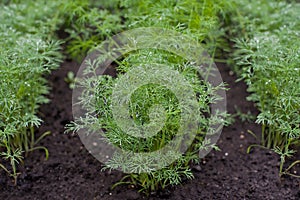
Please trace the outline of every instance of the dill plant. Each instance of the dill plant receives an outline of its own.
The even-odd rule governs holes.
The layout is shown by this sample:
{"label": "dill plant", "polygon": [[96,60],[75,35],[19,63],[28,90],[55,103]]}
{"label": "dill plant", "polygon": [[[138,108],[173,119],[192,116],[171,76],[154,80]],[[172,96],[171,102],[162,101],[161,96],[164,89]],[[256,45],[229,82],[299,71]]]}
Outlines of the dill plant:
{"label": "dill plant", "polygon": [[92,48],[93,48],[107,37],[117,33],[122,30],[123,26],[121,17],[122,13],[118,8],[118,3],[115,1],[101,1],[79,0],[73,1],[65,1],[61,8],[62,18],[65,19],[62,29],[68,34],[66,41],[67,42],[66,49],[69,56],[74,59],[81,61],[85,57],[87,52]]}
{"label": "dill plant", "polygon": [[[206,0],[185,0],[181,1],[169,0],[164,1],[158,0],[153,1],[149,0],[144,1],[132,0],[120,1],[120,6],[123,11],[125,20],[124,23],[127,28],[148,27],[155,27],[168,28],[173,29],[175,26],[181,33],[188,34],[195,40],[202,44],[208,52],[214,59],[221,58],[221,50],[226,52],[229,51],[228,43],[225,39],[225,30],[222,26],[227,22],[229,15],[235,8],[234,4],[230,1],[216,0],[218,1]],[[216,52],[219,54],[215,56]]]}
{"label": "dill plant", "polygon": [[141,27],[157,27],[170,28],[177,27],[181,32],[192,33],[194,39],[206,45],[206,48],[210,54],[221,53],[220,49],[225,52],[229,51],[228,43],[224,39],[225,30],[221,27],[228,19],[229,13],[235,8],[230,1],[225,1],[221,0],[215,1],[210,0],[192,1],[176,1],[172,0],[162,1],[159,0],[153,1],[148,0],[144,1],[136,1],[136,0],[122,1],[118,0],[108,1],[75,0],[65,2],[61,8],[63,12],[62,18],[66,20],[63,25],[63,29],[68,35],[66,39],[67,43],[67,51],[71,58],[81,61],[86,55],[89,49],[93,48],[102,41],[108,37],[121,31]]}
{"label": "dill plant", "polygon": [[[116,78],[106,75],[96,78],[89,78],[78,80],[77,85],[92,91],[84,91],[80,97],[80,103],[89,110],[97,113],[98,119],[93,118],[88,113],[83,117],[76,119],[66,127],[68,131],[77,131],[81,129],[93,130],[99,128],[105,130],[105,136],[109,142],[124,149],[136,152],[151,152],[159,149],[169,142],[176,135],[179,125],[179,115],[181,111],[177,106],[178,100],[170,91],[158,85],[146,85],[135,91],[131,98],[130,110],[131,116],[135,123],[141,125],[149,123],[149,110],[152,105],[159,103],[166,110],[166,124],[156,136],[145,139],[140,139],[129,135],[120,129],[114,120],[111,108],[111,97],[114,84],[134,66],[145,63],[160,63],[180,72],[192,86],[194,91],[198,96],[198,109],[203,115],[198,116],[199,126],[196,138],[186,153],[169,166],[159,170],[143,173],[148,164],[142,159],[133,161],[126,157],[116,154],[111,158],[104,169],[120,169],[130,173],[112,187],[122,184],[133,184],[142,192],[148,194],[171,185],[176,185],[182,183],[183,179],[189,179],[194,178],[189,164],[199,162],[198,151],[209,147],[211,142],[203,140],[210,124],[228,124],[224,118],[228,114],[219,112],[219,116],[211,119],[204,116],[211,115],[209,105],[214,103],[219,97],[214,92],[220,88],[213,88],[208,82],[200,79],[195,65],[172,53],[160,50],[146,49],[131,52],[116,63],[117,74]],[[121,11],[124,18],[122,29],[129,29],[143,27],[158,27],[175,30],[192,38],[206,47],[211,55],[215,56],[216,49],[221,49],[226,42],[223,38],[225,33],[221,27],[229,12],[232,8],[231,4],[225,1],[176,1],[172,0],[164,1],[119,1],[118,7]],[[86,71],[94,74],[93,64],[89,62]],[[87,35],[93,45],[99,40]],[[80,51],[80,46],[70,44],[75,51]],[[89,107],[90,102],[96,102],[96,107]],[[94,92],[98,95],[88,95]],[[116,31],[121,26],[116,26]],[[90,88],[92,84],[96,88]],[[141,173],[135,173],[140,169]],[[100,38],[103,34],[96,36]],[[213,148],[219,149],[214,145]]]}
{"label": "dill plant", "polygon": [[[60,21],[58,18],[51,18],[50,15],[58,5],[57,3],[50,3],[27,1],[25,2],[7,3],[7,5],[1,5],[0,18],[1,23],[0,28],[0,44],[1,48],[0,55],[0,151],[1,160],[0,167],[5,170],[8,174],[14,178],[15,184],[18,174],[18,164],[23,161],[24,154],[37,149],[44,150],[48,159],[48,150],[44,147],[35,145],[44,137],[50,133],[48,131],[38,138],[36,138],[34,129],[40,125],[42,121],[37,115],[39,105],[49,101],[44,95],[48,94],[47,80],[43,77],[57,67],[61,60],[60,47],[60,43],[56,40],[48,40],[57,28]],[[7,160],[10,165],[10,167],[3,161]]]}
{"label": "dill plant", "polygon": [[[251,93],[248,99],[256,103],[260,113],[257,117],[256,122],[262,125],[262,130],[261,141],[262,145],[273,150],[280,155],[281,161],[279,175],[286,174],[294,175],[288,171],[300,161],[296,161],[284,170],[284,164],[287,157],[291,157],[296,151],[299,145],[300,129],[300,95],[300,50],[300,30],[299,16],[300,4],[293,2],[289,3],[275,0],[269,1],[252,1],[242,0],[237,2],[240,8],[239,15],[235,18],[238,29],[232,29],[240,39],[234,40],[236,49],[233,56],[239,68],[241,79],[245,80],[248,86],[248,91]],[[239,29],[242,34],[237,34]]]}
{"label": "dill plant", "polygon": [[[90,112],[96,112],[98,118],[94,118],[88,113],[83,117],[75,119],[75,121],[67,126],[68,131],[91,130],[103,129],[108,142],[125,150],[137,153],[146,152],[153,152],[159,150],[171,141],[178,132],[179,127],[181,126],[180,115],[182,111],[179,107],[177,98],[169,89],[159,85],[153,84],[146,84],[134,91],[131,97],[129,107],[130,115],[137,126],[151,123],[150,116],[156,120],[153,114],[149,116],[151,106],[159,104],[164,108],[166,114],[165,125],[154,136],[146,138],[140,138],[132,136],[120,128],[120,124],[117,124],[112,112],[112,95],[115,84],[126,75],[127,72],[140,65],[150,63],[157,63],[166,65],[182,74],[192,87],[197,96],[197,108],[201,115],[195,116],[198,123],[196,136],[192,144],[184,154],[171,164],[159,170],[152,170],[150,166],[153,161],[150,157],[149,160],[142,157],[131,158],[117,153],[106,163],[105,169],[119,169],[129,173],[112,187],[122,184],[133,184],[142,192],[147,194],[165,188],[170,185],[176,185],[181,183],[183,179],[191,179],[193,176],[190,166],[191,163],[199,163],[199,159],[198,151],[207,148],[212,144],[204,139],[207,133],[211,124],[223,124],[227,122],[223,119],[228,115],[225,113],[220,113],[212,119],[205,116],[211,114],[209,105],[215,103],[219,97],[215,92],[224,86],[213,87],[203,80],[199,79],[200,74],[195,65],[180,57],[166,51],[145,49],[132,52],[118,63],[117,71],[118,73],[116,78],[106,75],[95,78],[87,78],[78,80],[79,87],[85,88],[80,97],[80,103]],[[86,72],[95,70],[93,64],[87,64]],[[155,159],[164,160],[164,156],[176,157],[177,155],[167,154]],[[95,107],[90,107],[91,102],[95,102]],[[135,78],[139,79],[139,75],[135,74]],[[217,149],[217,147],[213,145],[213,148]],[[96,87],[89,87],[92,85]]]}

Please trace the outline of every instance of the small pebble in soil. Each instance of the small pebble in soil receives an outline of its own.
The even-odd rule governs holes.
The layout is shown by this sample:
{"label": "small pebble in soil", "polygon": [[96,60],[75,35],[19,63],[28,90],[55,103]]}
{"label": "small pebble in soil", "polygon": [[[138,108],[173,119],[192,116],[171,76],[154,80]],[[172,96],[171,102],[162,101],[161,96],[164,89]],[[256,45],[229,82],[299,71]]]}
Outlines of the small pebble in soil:
{"label": "small pebble in soil", "polygon": [[245,137],[242,133],[240,136],[240,139],[244,139]]}
{"label": "small pebble in soil", "polygon": [[226,152],[225,155],[226,156],[230,155]]}
{"label": "small pebble in soil", "polygon": [[229,71],[229,75],[232,76],[234,75],[234,72],[233,71]]}
{"label": "small pebble in soil", "polygon": [[93,146],[97,146],[97,143],[95,142],[93,142]]}
{"label": "small pebble in soil", "polygon": [[200,165],[197,165],[193,166],[193,169],[197,171],[201,171],[201,169],[202,169]]}

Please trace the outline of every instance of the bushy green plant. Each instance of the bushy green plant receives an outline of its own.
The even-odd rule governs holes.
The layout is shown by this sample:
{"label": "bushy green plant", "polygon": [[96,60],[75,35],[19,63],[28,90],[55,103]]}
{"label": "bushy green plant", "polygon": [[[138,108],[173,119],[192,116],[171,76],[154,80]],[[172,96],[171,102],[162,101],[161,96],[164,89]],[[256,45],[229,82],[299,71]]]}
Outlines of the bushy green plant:
{"label": "bushy green plant", "polygon": [[151,1],[153,0],[140,1],[136,0],[128,0],[126,1],[120,1],[120,5],[123,10],[126,27],[130,29],[140,27],[160,27],[173,29],[175,26],[180,32],[189,34],[197,41],[203,44],[208,52],[215,58],[220,58],[220,56],[214,56],[218,50],[229,51],[228,44],[224,39],[225,30],[223,26],[227,20],[228,14],[234,10],[235,6],[230,1],[216,0],[218,1],[208,0],[182,0],[184,1],[168,0],[164,1],[160,0]]}
{"label": "bushy green plant", "polygon": [[[78,118],[71,124],[67,126],[68,131],[77,131],[81,129],[93,130],[98,128],[105,130],[105,136],[109,142],[126,150],[137,152],[151,152],[159,149],[172,140],[180,125],[179,118],[181,110],[177,107],[178,99],[166,88],[151,84],[145,85],[134,92],[130,101],[130,114],[136,125],[142,125],[151,123],[149,114],[151,106],[158,104],[162,105],[167,114],[165,126],[153,137],[142,139],[131,136],[120,128],[113,117],[111,106],[111,98],[114,85],[132,69],[140,64],[155,63],[163,64],[177,71],[185,77],[198,95],[198,111],[209,116],[210,112],[209,105],[213,103],[217,96],[214,92],[218,90],[200,78],[195,64],[188,62],[177,55],[159,50],[144,49],[128,53],[125,57],[117,62],[117,68],[118,74],[116,79],[106,75],[97,78],[85,78],[78,81],[79,86],[91,91],[84,91],[80,97],[80,102],[89,112],[83,117]],[[220,28],[232,6],[226,1],[210,1],[206,0],[200,1],[131,1],[120,1],[118,5],[124,16],[124,29],[129,29],[141,27],[158,27],[175,30],[203,44],[214,57],[217,47],[221,48],[225,41],[223,39],[224,31]],[[148,194],[152,191],[156,191],[170,185],[180,184],[183,178],[193,178],[190,166],[191,162],[199,162],[198,153],[200,149],[204,149],[211,145],[209,141],[205,141],[204,137],[210,123],[228,123],[222,118],[226,117],[226,113],[219,113],[219,117],[211,119],[201,115],[196,117],[199,122],[196,139],[185,154],[180,156],[174,163],[157,171],[145,169],[151,161],[139,160],[133,160],[129,157],[116,154],[108,161],[106,169],[120,169],[130,173],[114,186],[125,183],[136,185],[143,192]],[[95,74],[92,63],[87,63],[86,71]],[[99,40],[93,38],[87,34],[94,46]],[[77,51],[81,51],[80,46],[69,44]],[[89,107],[90,102],[97,102],[95,107]],[[97,112],[97,118],[92,117],[89,113]],[[96,91],[97,95],[90,95]],[[98,37],[104,35],[100,33]],[[92,85],[97,87],[88,87]]]}
{"label": "bushy green plant", "polygon": [[139,27],[147,27],[152,26],[156,27],[171,28],[177,27],[182,32],[189,33],[193,33],[194,39],[205,44],[209,53],[215,54],[216,50],[229,51],[228,43],[224,39],[225,30],[221,27],[227,19],[229,14],[234,8],[230,1],[217,0],[219,1],[206,0],[196,1],[177,1],[173,0],[163,1],[138,1],[134,0],[124,1],[117,0],[111,1],[101,1],[77,0],[75,1],[67,1],[62,8],[64,12],[62,18],[66,20],[62,28],[68,33],[67,42],[67,51],[72,58],[80,61],[85,57],[88,50],[94,47],[106,38],[121,31]]}
{"label": "bushy green plant", "polygon": [[296,150],[299,144],[300,130],[300,95],[300,50],[300,42],[299,38],[300,34],[300,18],[299,16],[300,4],[274,0],[270,1],[251,1],[241,0],[237,1],[240,6],[239,15],[236,19],[236,23],[240,23],[240,29],[243,34],[238,34],[241,39],[234,40],[236,49],[234,56],[237,64],[240,68],[241,77],[248,85],[248,90],[251,94],[248,99],[255,102],[260,112],[257,117],[256,122],[262,125],[262,145],[272,149],[281,156],[280,175],[290,173],[282,168],[287,157],[290,157]]}
{"label": "bushy green plant", "polygon": [[73,1],[65,1],[61,8],[62,18],[65,19],[62,29],[69,35],[66,39],[67,43],[67,53],[74,59],[81,61],[85,57],[87,52],[92,48],[96,46],[107,37],[117,33],[123,28],[121,14],[122,16],[122,12],[118,10],[118,3],[115,1],[101,1],[79,0]]}
{"label": "bushy green plant", "polygon": [[[0,57],[0,148],[1,161],[0,166],[14,178],[15,182],[18,174],[17,169],[18,163],[22,161],[24,152],[27,153],[36,149],[43,149],[48,157],[48,153],[47,148],[35,145],[44,137],[50,133],[48,131],[38,138],[35,135],[34,128],[41,124],[41,120],[37,115],[39,105],[48,102],[44,95],[48,93],[47,80],[43,77],[57,67],[61,60],[60,47],[60,42],[47,39],[52,36],[60,21],[57,17],[50,17],[58,4],[41,2],[27,1],[23,3],[18,2],[14,3],[11,2],[6,5],[1,4],[0,19],[1,23],[0,28],[0,47],[1,45]],[[11,167],[2,162],[4,158],[10,163]]]}
{"label": "bushy green plant", "polygon": [[[129,173],[119,182],[114,186],[125,183],[136,185],[143,192],[147,193],[163,189],[169,185],[175,185],[181,183],[182,178],[192,178],[193,176],[190,166],[191,162],[198,163],[199,159],[198,153],[200,149],[206,148],[211,145],[209,141],[204,140],[206,132],[210,132],[209,125],[213,124],[226,123],[224,120],[226,113],[221,113],[213,118],[207,118],[206,115],[210,116],[210,104],[215,102],[218,97],[215,93],[218,88],[214,88],[208,83],[198,78],[200,75],[195,65],[186,61],[180,57],[167,52],[147,49],[133,52],[121,61],[117,68],[118,74],[117,79],[107,75],[101,76],[97,78],[86,78],[78,80],[79,87],[84,87],[85,89],[80,97],[80,102],[88,111],[87,116],[76,119],[72,124],[68,125],[69,131],[77,131],[81,129],[91,130],[104,129],[108,142],[125,150],[137,153],[146,152],[153,152],[159,150],[171,141],[178,132],[182,122],[180,121],[182,109],[178,105],[178,100],[173,92],[163,86],[152,84],[147,84],[140,87],[131,95],[129,107],[131,117],[137,126],[142,126],[146,124],[159,122],[161,120],[156,118],[158,114],[150,110],[153,105],[161,105],[165,111],[166,117],[164,126],[153,136],[146,139],[132,136],[120,128],[113,115],[112,107],[112,102],[113,90],[116,84],[125,76],[127,72],[143,64],[152,63],[159,63],[167,66],[183,75],[192,87],[194,91],[198,95],[197,102],[197,108],[201,115],[194,117],[198,124],[196,136],[194,141],[185,154],[180,156],[175,162],[168,166],[158,170],[151,170],[151,159],[147,160],[142,157],[133,159],[123,155],[115,154],[106,164],[105,169],[120,169]],[[95,70],[93,64],[89,63],[86,70],[91,72]],[[162,163],[163,157],[168,155],[162,155],[158,158]],[[89,114],[96,111],[96,118]],[[95,107],[90,107],[91,102],[95,102]],[[139,79],[139,75],[135,74],[134,78]],[[95,87],[88,87],[93,84]],[[165,79],[170,78],[165,75]],[[167,156],[177,156],[171,154]]]}

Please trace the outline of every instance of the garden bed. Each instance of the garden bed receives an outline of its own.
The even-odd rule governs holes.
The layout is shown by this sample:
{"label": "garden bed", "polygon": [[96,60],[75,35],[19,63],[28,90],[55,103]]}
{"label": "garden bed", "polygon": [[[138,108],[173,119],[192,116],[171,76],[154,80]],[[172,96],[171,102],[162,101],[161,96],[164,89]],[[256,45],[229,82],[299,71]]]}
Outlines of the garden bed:
{"label": "garden bed", "polygon": [[[213,151],[201,161],[201,165],[193,167],[195,179],[191,180],[185,180],[181,186],[169,187],[163,192],[159,191],[148,198],[139,193],[131,186],[120,186],[111,191],[111,186],[122,178],[122,173],[118,171],[101,171],[102,164],[87,152],[77,135],[64,134],[65,124],[72,120],[72,108],[71,104],[72,92],[64,79],[69,71],[76,72],[79,66],[76,62],[65,61],[59,69],[53,72],[49,78],[52,90],[49,96],[51,102],[41,106],[39,115],[44,121],[43,125],[37,130],[37,136],[48,130],[52,133],[39,143],[49,150],[49,158],[46,162],[44,151],[33,151],[25,160],[21,170],[22,174],[18,178],[17,186],[13,185],[12,181],[3,170],[0,175],[0,199],[115,199],[170,199],[174,200],[181,199],[294,199],[300,199],[299,180],[293,177],[285,176],[279,178],[278,171],[280,160],[279,156],[272,151],[254,147],[248,155],[246,152],[248,146],[257,142],[253,136],[246,132],[249,130],[259,135],[261,127],[253,122],[242,121],[239,117],[235,117],[235,123],[224,128],[218,143],[221,151]],[[218,66],[224,80],[230,89],[227,93],[228,113],[236,113],[236,107],[245,114],[249,111],[253,114],[259,113],[252,103],[245,100],[247,96],[246,85],[242,82],[236,82],[237,77],[231,72],[228,66],[220,64]]]}
{"label": "garden bed", "polygon": [[[208,199],[300,199],[300,155],[298,151],[300,144],[300,81],[299,4],[296,0],[286,1],[275,0],[265,1],[235,0],[171,1],[126,1],[114,0],[107,2],[86,0],[42,2],[28,1],[5,1],[1,3],[0,54],[0,199]],[[85,138],[100,130],[100,137],[110,144],[99,152],[84,146]],[[107,63],[111,56],[116,59],[108,74],[113,74],[115,79],[107,76],[95,77],[97,62]],[[86,68],[74,77],[83,58],[94,50],[101,53],[96,60],[85,60]],[[203,66],[211,70],[213,61],[227,64],[217,64],[223,79],[228,85],[223,86],[221,78],[201,70]],[[228,87],[227,98],[228,114],[225,108],[224,87]],[[213,59],[202,58],[202,46]],[[94,137],[91,146],[103,147]],[[224,124],[223,130],[216,146],[214,141]],[[110,41],[112,35],[121,33],[114,41]],[[202,153],[210,152],[204,159]],[[96,159],[92,155],[106,157]],[[122,149],[121,154],[113,150]]]}

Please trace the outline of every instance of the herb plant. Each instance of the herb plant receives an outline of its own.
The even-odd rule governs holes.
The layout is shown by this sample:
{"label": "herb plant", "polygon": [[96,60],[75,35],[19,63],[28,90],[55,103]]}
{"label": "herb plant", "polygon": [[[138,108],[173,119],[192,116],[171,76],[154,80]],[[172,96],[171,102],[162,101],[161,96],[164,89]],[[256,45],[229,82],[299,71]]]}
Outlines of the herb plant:
{"label": "herb plant", "polygon": [[[114,85],[131,70],[136,66],[149,63],[157,63],[166,65],[182,74],[192,86],[195,93],[197,93],[198,111],[203,114],[196,117],[199,122],[196,138],[185,154],[180,156],[176,161],[168,166],[156,171],[146,169],[148,161],[142,159],[134,161],[128,157],[116,154],[109,160],[105,169],[120,169],[129,173],[122,180],[114,185],[127,184],[132,184],[139,188],[139,191],[149,194],[151,192],[163,189],[170,185],[180,184],[183,179],[190,179],[194,177],[189,164],[199,162],[198,150],[204,149],[211,145],[209,141],[204,140],[205,134],[209,128],[209,124],[227,123],[224,119],[228,114],[220,112],[218,117],[211,119],[205,116],[211,115],[209,105],[214,103],[218,96],[214,93],[217,89],[204,80],[199,79],[199,75],[195,64],[189,62],[177,55],[160,50],[145,49],[131,52],[116,63],[117,77],[105,75],[95,78],[86,78],[77,80],[77,87],[85,88],[79,101],[90,113],[97,112],[97,119],[87,113],[84,117],[76,118],[73,123],[67,125],[67,131],[77,131],[81,129],[93,130],[99,128],[104,130],[108,142],[127,150],[138,152],[151,152],[159,149],[172,140],[180,125],[179,119],[181,111],[178,106],[178,99],[166,88],[153,84],[147,84],[135,91],[130,100],[130,114],[136,125],[143,125],[151,123],[149,113],[152,106],[158,104],[164,108],[166,113],[165,125],[155,136],[145,139],[134,137],[123,131],[118,125],[113,117],[111,106]],[[129,29],[143,27],[158,27],[175,30],[192,38],[206,47],[211,55],[215,56],[216,49],[220,48],[225,43],[224,36],[221,26],[232,6],[224,1],[175,1],[171,0],[165,1],[131,1],[121,1],[117,4],[124,17],[123,25],[114,27]],[[104,39],[102,32],[97,40],[86,33],[88,40],[94,45]],[[81,47],[74,43],[70,43],[73,52],[83,52]],[[95,74],[93,63],[87,62],[87,72]],[[89,102],[96,102],[96,107],[91,107]],[[112,24],[120,22],[117,16]],[[93,84],[94,88],[86,87]],[[80,30],[82,30],[82,24],[79,24]],[[93,28],[93,31],[101,31]],[[91,44],[85,47],[91,48]],[[92,93],[97,95],[88,95]]]}
{"label": "herb plant", "polygon": [[78,0],[73,1],[66,1],[62,7],[62,17],[64,21],[62,28],[68,35],[66,39],[67,45],[67,53],[74,59],[81,61],[85,57],[87,52],[92,48],[96,46],[107,37],[117,33],[123,28],[121,16],[122,12],[118,8],[118,4],[114,1],[102,1]]}
{"label": "herb plant", "polygon": [[210,54],[221,53],[221,51],[229,51],[228,44],[224,38],[225,30],[222,26],[227,19],[230,13],[234,8],[230,1],[225,1],[221,0],[215,1],[210,0],[192,1],[176,1],[172,0],[162,1],[159,0],[155,1],[139,1],[135,0],[123,1],[118,0],[108,1],[75,0],[65,2],[62,8],[64,10],[62,17],[65,21],[63,25],[63,29],[68,35],[66,39],[67,43],[67,51],[71,58],[81,61],[85,57],[88,50],[95,47],[106,38],[121,31],[139,27],[155,27],[172,28],[177,27],[181,32],[192,33],[194,39],[200,42],[204,45],[206,44],[206,48]]}
{"label": "herb plant", "polygon": [[256,122],[262,125],[262,130],[261,141],[262,145],[273,150],[281,156],[280,175],[285,174],[291,174],[287,171],[300,161],[296,161],[284,171],[284,165],[286,158],[291,156],[296,150],[299,145],[300,129],[300,77],[300,42],[299,38],[300,34],[300,22],[299,14],[300,4],[274,0],[270,1],[253,1],[241,0],[236,2],[240,5],[239,16],[235,18],[239,28],[232,29],[235,35],[239,29],[242,34],[236,34],[241,38],[234,40],[236,49],[234,56],[237,64],[240,68],[241,77],[248,85],[248,91],[251,93],[248,99],[255,102],[260,112],[257,117]]}
{"label": "herb plant", "polygon": [[[170,68],[178,71],[187,79],[194,90],[198,94],[197,107],[202,114],[195,117],[199,124],[197,131],[196,137],[193,143],[185,154],[180,156],[175,162],[168,166],[158,170],[151,170],[147,163],[151,163],[151,159],[147,160],[141,157],[133,160],[129,157],[123,155],[115,154],[106,164],[105,169],[120,169],[129,173],[119,182],[115,186],[126,183],[134,185],[147,194],[151,192],[163,189],[169,185],[175,185],[181,183],[183,178],[191,179],[193,176],[190,166],[191,162],[198,163],[199,159],[198,153],[200,149],[207,148],[210,142],[204,140],[207,131],[209,131],[209,124],[222,124],[226,122],[222,120],[227,113],[221,113],[214,118],[208,118],[204,115],[210,115],[210,104],[215,102],[213,100],[219,97],[214,93],[217,88],[212,87],[209,83],[200,80],[197,67],[181,58],[167,52],[146,49],[133,52],[121,61],[117,68],[118,74],[116,78],[106,75],[101,76],[96,79],[92,78],[78,80],[79,87],[84,87],[88,91],[83,91],[80,101],[90,112],[96,112],[98,117],[97,119],[88,114],[83,117],[75,119],[73,123],[67,126],[69,131],[77,131],[81,129],[89,129],[93,130],[99,128],[105,130],[105,136],[110,143],[128,151],[133,151],[137,153],[144,152],[151,152],[159,150],[171,141],[176,134],[181,125],[180,116],[181,110],[178,105],[178,100],[169,89],[159,85],[153,84],[146,84],[139,88],[132,94],[130,102],[130,114],[132,118],[137,125],[143,125],[151,123],[150,117],[155,120],[156,112],[149,114],[151,107],[158,104],[162,106],[166,113],[166,118],[165,123],[161,130],[154,136],[146,139],[131,136],[120,128],[113,116],[113,112],[111,108],[113,88],[117,82],[125,76],[128,71],[144,63],[154,63],[167,64]],[[93,71],[93,65],[88,63],[86,71]],[[90,107],[90,102],[95,102],[96,108]],[[95,88],[85,87],[88,85],[95,85]],[[94,95],[87,95],[94,92],[96,87],[96,91]],[[163,160],[163,154],[162,157],[156,159]],[[139,78],[137,73],[135,78]]]}
{"label": "herb plant", "polygon": [[[61,60],[60,47],[60,43],[56,40],[48,40],[56,29],[60,20],[57,18],[50,18],[49,15],[59,5],[54,3],[49,3],[45,6],[44,2],[37,2],[29,1],[22,3],[8,3],[6,6],[1,4],[0,19],[1,23],[0,30],[0,44],[1,48],[0,55],[0,144],[0,167],[13,177],[16,184],[18,172],[18,164],[23,161],[24,154],[37,149],[44,150],[48,159],[48,150],[44,147],[35,145],[50,132],[46,132],[37,138],[35,134],[35,128],[41,124],[42,120],[36,115],[40,104],[47,103],[48,99],[45,96],[48,92],[47,82],[44,76],[57,67]],[[6,164],[10,163],[10,167]]]}

